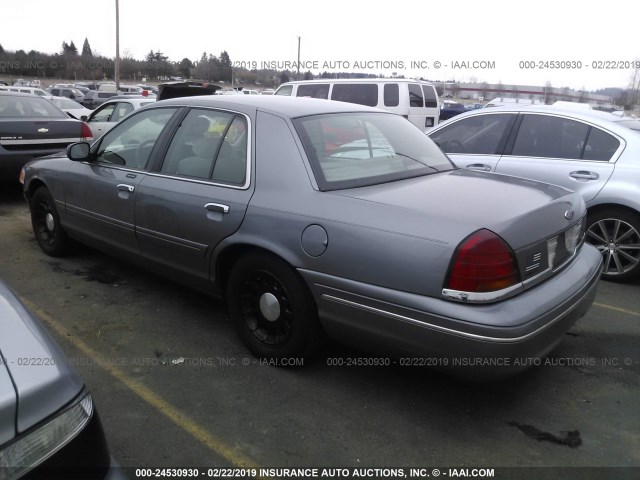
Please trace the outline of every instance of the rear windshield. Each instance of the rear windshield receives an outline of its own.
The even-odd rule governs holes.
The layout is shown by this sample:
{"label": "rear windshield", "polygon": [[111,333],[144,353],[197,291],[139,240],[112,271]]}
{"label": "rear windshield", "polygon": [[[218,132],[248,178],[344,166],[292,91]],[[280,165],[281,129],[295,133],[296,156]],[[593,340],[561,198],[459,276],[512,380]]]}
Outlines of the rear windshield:
{"label": "rear windshield", "polygon": [[295,127],[301,139],[315,176],[321,190],[332,190],[372,185],[454,169],[455,167],[433,142],[417,128],[401,116],[379,113],[347,113],[310,116],[294,120]]}
{"label": "rear windshield", "polygon": [[68,118],[66,114],[53,104],[47,100],[41,97],[30,95],[2,96],[0,98],[0,117],[4,118],[17,117],[25,117]]}

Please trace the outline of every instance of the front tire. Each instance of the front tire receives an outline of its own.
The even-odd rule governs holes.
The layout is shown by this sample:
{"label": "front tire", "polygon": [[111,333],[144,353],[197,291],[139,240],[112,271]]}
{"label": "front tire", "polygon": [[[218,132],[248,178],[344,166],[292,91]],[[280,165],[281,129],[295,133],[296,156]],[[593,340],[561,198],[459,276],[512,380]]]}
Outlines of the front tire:
{"label": "front tire", "polygon": [[604,259],[602,278],[608,280],[621,282],[630,280],[640,275],[640,216],[633,212],[618,209],[608,208],[589,215],[587,219],[587,230],[585,240],[600,250]]}
{"label": "front tire", "polygon": [[255,252],[242,257],[234,266],[229,277],[227,289],[227,299],[229,315],[241,339],[253,354],[260,358],[277,359],[297,357],[302,358],[310,356],[317,351],[322,342],[323,334],[317,314],[317,308],[313,299],[303,280],[294,269],[277,257],[269,254]]}
{"label": "front tire", "polygon": [[36,191],[31,200],[30,205],[32,226],[35,237],[42,250],[48,255],[56,257],[63,256],[67,251],[69,243],[69,239],[60,222],[60,218],[57,211],[54,200],[49,191],[44,187],[40,187]]}

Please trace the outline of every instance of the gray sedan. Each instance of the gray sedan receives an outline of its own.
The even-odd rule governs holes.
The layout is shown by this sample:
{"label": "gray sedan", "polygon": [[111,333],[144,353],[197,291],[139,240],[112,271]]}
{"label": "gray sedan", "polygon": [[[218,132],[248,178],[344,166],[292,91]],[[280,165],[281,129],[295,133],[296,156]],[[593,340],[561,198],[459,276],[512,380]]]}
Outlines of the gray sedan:
{"label": "gray sedan", "polygon": [[511,105],[493,109],[484,109],[462,115],[431,130],[428,134],[457,166],[473,170],[488,171],[524,177],[563,186],[581,194],[588,208],[586,241],[597,247],[604,256],[603,277],[610,280],[626,281],[640,276],[640,172],[637,165],[640,152],[640,122],[635,119],[598,111],[566,109],[556,107]]}
{"label": "gray sedan", "polygon": [[71,237],[106,250],[202,290],[226,297],[230,316],[243,342],[255,355],[280,361],[317,352],[325,334],[373,351],[429,360],[427,364],[467,372],[468,365],[487,367],[487,373],[510,373],[532,365],[532,360],[548,353],[592,303],[602,261],[597,249],[583,243],[586,205],[580,196],[560,187],[518,178],[457,169],[427,136],[401,117],[367,107],[323,100],[244,95],[179,98],[160,102],[133,113],[91,146],[83,142],[70,147],[65,156],[32,162],[23,169],[24,193],[30,204],[34,233],[42,249],[51,256],[66,254]]}

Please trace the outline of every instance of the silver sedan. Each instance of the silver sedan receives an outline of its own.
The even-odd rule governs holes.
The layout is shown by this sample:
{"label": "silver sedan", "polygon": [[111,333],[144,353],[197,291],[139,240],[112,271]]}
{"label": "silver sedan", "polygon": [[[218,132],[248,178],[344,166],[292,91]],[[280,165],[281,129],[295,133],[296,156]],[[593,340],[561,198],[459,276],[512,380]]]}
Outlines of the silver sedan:
{"label": "silver sedan", "polygon": [[640,171],[637,166],[640,155],[640,121],[600,111],[568,109],[548,106],[509,105],[498,108],[484,109],[461,115],[427,133],[458,167],[518,176],[563,186],[581,194],[588,208],[586,241],[599,249],[604,257],[603,279],[625,281],[640,276]]}
{"label": "silver sedan", "polygon": [[561,187],[518,178],[457,169],[429,138],[402,117],[367,107],[325,100],[244,95],[179,98],[160,102],[134,112],[92,145],[81,142],[70,147],[65,156],[32,162],[23,169],[24,193],[30,204],[34,234],[45,254],[66,254],[71,236],[183,282],[226,298],[230,316],[243,342],[257,356],[276,360],[309,355],[318,350],[325,334],[373,351],[431,359],[430,365],[467,372],[484,366],[489,374],[520,371],[548,352],[563,338],[565,332],[592,304],[602,259],[596,248],[583,244],[586,207],[581,197]]}

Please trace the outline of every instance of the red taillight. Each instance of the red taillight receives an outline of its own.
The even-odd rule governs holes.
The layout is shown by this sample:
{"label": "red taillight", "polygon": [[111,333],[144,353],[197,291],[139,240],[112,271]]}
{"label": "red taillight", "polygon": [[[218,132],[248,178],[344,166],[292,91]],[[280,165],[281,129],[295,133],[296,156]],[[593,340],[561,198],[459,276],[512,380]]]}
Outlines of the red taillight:
{"label": "red taillight", "polygon": [[82,122],[81,129],[81,141],[85,141],[89,142],[93,140],[93,135],[91,130],[89,126],[84,122]]}
{"label": "red taillight", "polygon": [[146,98],[149,94],[149,92],[148,91],[143,89],[141,93],[143,97],[144,95]]}
{"label": "red taillight", "polygon": [[519,277],[514,256],[508,245],[496,234],[488,230],[483,229],[476,232],[465,239],[458,247],[454,255],[445,286],[448,289],[466,292],[489,292],[503,289],[518,283]]}

